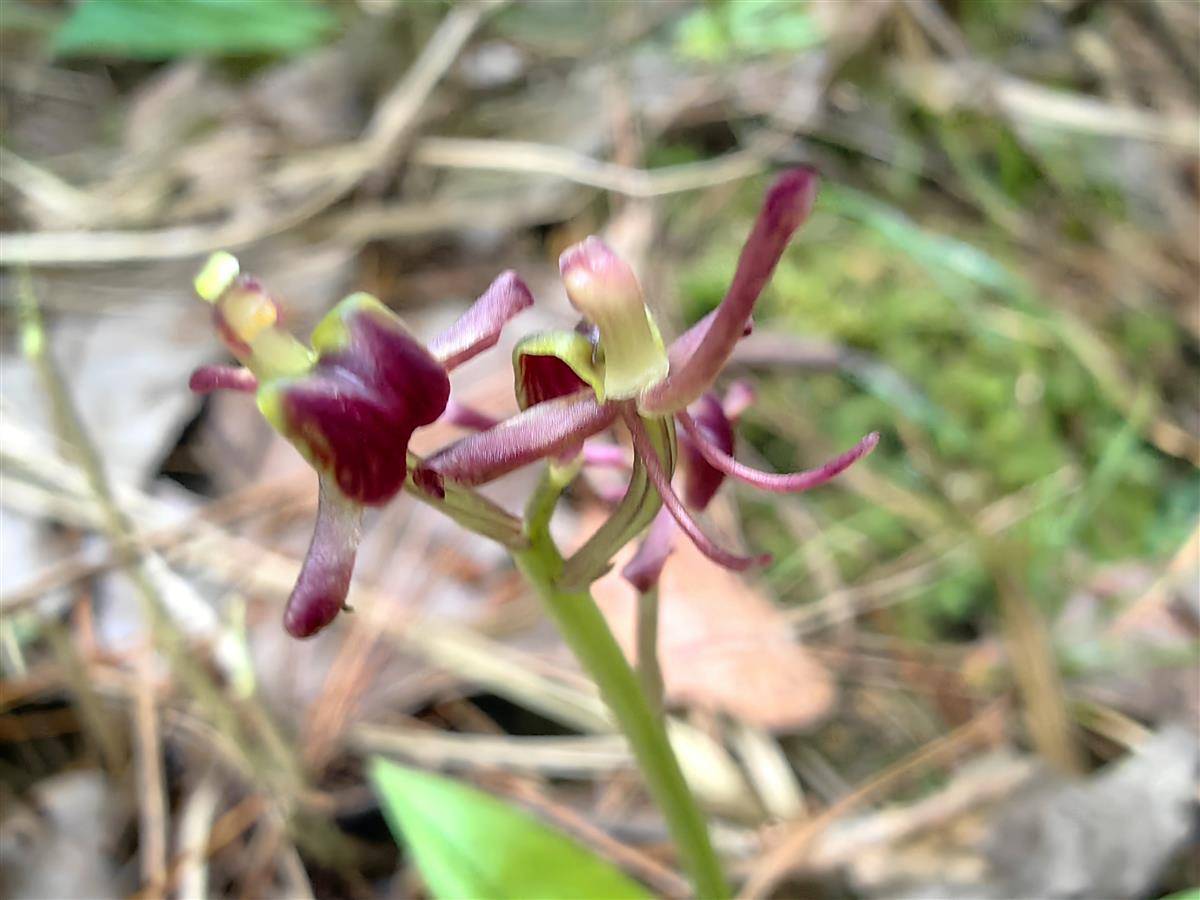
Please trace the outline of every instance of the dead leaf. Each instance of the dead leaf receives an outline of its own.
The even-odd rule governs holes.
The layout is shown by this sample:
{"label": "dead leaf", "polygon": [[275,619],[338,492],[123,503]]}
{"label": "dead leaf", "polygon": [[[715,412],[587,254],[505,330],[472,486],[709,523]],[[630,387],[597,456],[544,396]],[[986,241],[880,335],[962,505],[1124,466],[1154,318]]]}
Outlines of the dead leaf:
{"label": "dead leaf", "polygon": [[[811,727],[830,711],[837,691],[830,673],[797,642],[780,610],[743,578],[709,561],[687,539],[679,539],[664,568],[660,584],[659,654],[667,703],[725,713],[753,725],[775,731],[792,731]],[[633,553],[632,544],[619,555],[612,571],[593,585],[593,593],[628,658],[636,659],[634,632],[638,594],[620,575],[620,569]]]}

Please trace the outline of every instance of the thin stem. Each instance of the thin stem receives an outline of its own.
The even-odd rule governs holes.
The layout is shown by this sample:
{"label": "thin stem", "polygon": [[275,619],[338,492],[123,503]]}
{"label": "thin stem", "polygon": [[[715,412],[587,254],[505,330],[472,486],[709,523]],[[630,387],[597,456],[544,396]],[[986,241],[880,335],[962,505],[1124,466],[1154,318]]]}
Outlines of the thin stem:
{"label": "thin stem", "polygon": [[563,560],[548,531],[549,518],[564,480],[551,470],[530,502],[527,523],[530,547],[514,554],[515,562],[537,590],[566,641],[586,671],[592,677],[626,737],[651,792],[661,810],[698,898],[722,898],[730,895],[720,865],[713,850],[704,819],[684,779],[661,719],[651,708],[635,676],[588,590],[562,591],[556,584]]}
{"label": "thin stem", "polygon": [[637,673],[643,692],[652,708],[661,715],[662,709],[664,687],[658,655],[659,594],[657,584],[647,590],[639,593],[637,607],[636,634],[637,664]]}

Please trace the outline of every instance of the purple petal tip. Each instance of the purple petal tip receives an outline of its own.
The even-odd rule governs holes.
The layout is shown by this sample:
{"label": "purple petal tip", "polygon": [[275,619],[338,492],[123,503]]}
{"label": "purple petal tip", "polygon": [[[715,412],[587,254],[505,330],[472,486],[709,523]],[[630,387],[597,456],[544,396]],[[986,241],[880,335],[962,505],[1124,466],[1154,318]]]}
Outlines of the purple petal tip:
{"label": "purple petal tip", "polygon": [[199,367],[191,374],[188,385],[190,390],[199,394],[206,394],[219,390],[231,390],[245,392],[254,392],[258,386],[258,382],[254,375],[246,369],[229,366],[212,365]]}
{"label": "purple petal tip", "polygon": [[294,637],[303,639],[312,636],[330,624],[344,607],[349,590],[361,531],[362,507],[342,496],[329,479],[323,477],[315,528],[303,566],[284,613],[284,629]]}

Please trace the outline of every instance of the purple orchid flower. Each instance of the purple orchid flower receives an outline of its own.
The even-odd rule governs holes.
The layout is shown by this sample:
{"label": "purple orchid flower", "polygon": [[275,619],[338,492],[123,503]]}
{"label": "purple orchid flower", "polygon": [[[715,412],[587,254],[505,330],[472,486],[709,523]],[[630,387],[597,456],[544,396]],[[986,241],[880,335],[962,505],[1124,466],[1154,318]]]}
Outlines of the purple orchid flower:
{"label": "purple orchid flower", "polygon": [[451,390],[447,372],[495,344],[506,321],[533,303],[529,290],[514,272],[503,273],[461,318],[424,347],[389,309],[368,294],[356,294],[340,302],[313,330],[310,349],[278,327],[278,307],[256,280],[238,274],[238,263],[228,254],[216,254],[196,279],[197,293],[214,304],[216,327],[226,347],[245,367],[207,366],[193,373],[189,386],[200,393],[221,389],[257,392],[257,403],[267,419],[304,455],[320,475],[320,498],[315,529],[302,570],[284,613],[285,628],[296,637],[308,637],[330,623],[344,606],[359,541],[363,508],[387,503],[402,489],[409,473],[408,444],[414,429],[436,422],[446,408]]}
{"label": "purple orchid flower", "polygon": [[[203,367],[191,376],[192,389],[256,391],[260,410],[318,471],[321,489],[316,526],[303,567],[285,613],[285,628],[296,637],[309,637],[331,622],[345,603],[359,539],[363,507],[387,503],[402,487],[443,504],[444,510],[482,533],[511,535],[510,516],[468,491],[540,459],[629,468],[626,492],[602,527],[562,565],[560,580],[565,588],[584,587],[606,570],[618,549],[652,526],[632,566],[635,583],[652,584],[679,529],[712,560],[738,571],[767,559],[736,555],[710,539],[691,513],[703,511],[727,476],[769,491],[796,492],[822,484],[868,453],[879,439],[870,434],[847,452],[812,471],[780,475],[757,471],[733,459],[733,423],[753,395],[736,384],[722,403],[709,391],[741,337],[749,332],[754,305],[795,230],[806,220],[816,197],[817,177],[809,168],[783,173],[770,188],[742,253],[729,291],[719,307],[666,347],[632,269],[598,238],[592,236],[561,254],[560,268],[569,299],[585,320],[576,331],[538,333],[519,342],[512,355],[520,413],[502,421],[452,402],[447,372],[495,344],[506,321],[533,303],[529,291],[513,272],[503,273],[451,328],[423,346],[380,301],[361,293],[343,300],[318,324],[307,347],[278,326],[278,307],[258,282],[240,274],[236,259],[224,253],[215,255],[196,279],[197,294],[213,304],[217,331],[243,367]],[[442,417],[477,430],[421,461],[407,451],[413,431]],[[633,451],[595,439],[620,421],[629,432]],[[671,482],[680,459],[685,473],[684,500],[676,494]]]}
{"label": "purple orchid flower", "polygon": [[[603,572],[618,548],[641,532],[659,513],[660,506],[709,558],[733,570],[745,570],[767,558],[734,554],[710,539],[690,512],[704,510],[726,475],[769,492],[797,493],[823,484],[874,449],[880,436],[872,432],[846,452],[814,470],[787,474],[764,473],[734,460],[732,421],[750,400],[742,386],[728,399],[729,413],[709,391],[742,336],[749,332],[754,305],[793,234],[809,215],[816,197],[817,175],[808,168],[785,171],[770,188],[741,254],[732,284],[720,306],[666,348],[631,269],[602,240],[593,236],[563,252],[559,262],[569,299],[590,326],[589,330],[538,335],[516,348],[517,393],[524,411],[500,425],[464,438],[425,460],[422,482],[437,485],[444,479],[479,485],[538,459],[583,449],[583,460],[612,452],[587,440],[620,420],[627,426],[633,445],[632,473],[625,496],[604,526],[563,566],[564,587],[583,586]],[[684,502],[671,485],[677,455],[682,456],[687,476]],[[661,544],[666,527],[656,527],[649,542]],[[675,423],[683,429],[677,444]]]}

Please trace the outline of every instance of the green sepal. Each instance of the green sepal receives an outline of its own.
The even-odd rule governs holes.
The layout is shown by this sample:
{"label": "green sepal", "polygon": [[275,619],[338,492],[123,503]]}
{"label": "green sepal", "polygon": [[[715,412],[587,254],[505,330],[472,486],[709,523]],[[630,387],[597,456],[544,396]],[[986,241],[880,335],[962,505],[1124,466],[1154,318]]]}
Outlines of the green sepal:
{"label": "green sepal", "polygon": [[521,520],[474,490],[446,479],[443,485],[444,495],[439,497],[417,484],[413,475],[421,468],[422,459],[409,451],[407,455],[407,476],[403,490],[422,502],[440,511],[468,530],[494,540],[513,551],[519,551],[528,547],[528,541]]}
{"label": "green sepal", "polygon": [[516,397],[521,410],[533,405],[529,396],[523,363],[526,357],[554,357],[564,364],[582,381],[594,391],[598,402],[605,402],[603,370],[594,362],[594,347],[587,337],[575,331],[546,331],[531,335],[523,339],[513,348],[513,361]]}
{"label": "green sepal", "polygon": [[[626,493],[612,514],[578,551],[565,561],[560,578],[560,587],[570,591],[584,589],[607,571],[613,558],[620,549],[649,525],[661,507],[661,497],[650,482],[641,458],[635,459]],[[643,417],[643,422],[664,472],[670,477],[674,471],[678,455],[674,419],[668,417]]]}

